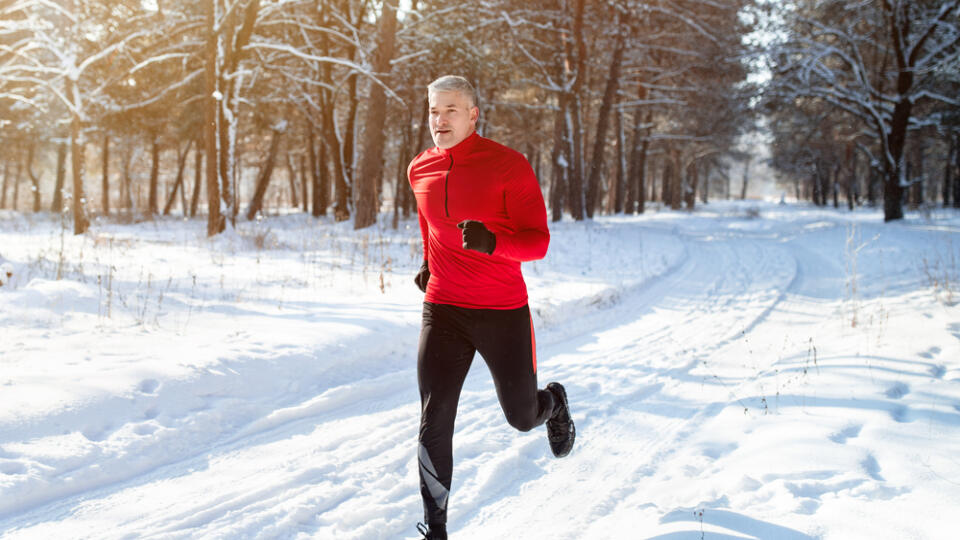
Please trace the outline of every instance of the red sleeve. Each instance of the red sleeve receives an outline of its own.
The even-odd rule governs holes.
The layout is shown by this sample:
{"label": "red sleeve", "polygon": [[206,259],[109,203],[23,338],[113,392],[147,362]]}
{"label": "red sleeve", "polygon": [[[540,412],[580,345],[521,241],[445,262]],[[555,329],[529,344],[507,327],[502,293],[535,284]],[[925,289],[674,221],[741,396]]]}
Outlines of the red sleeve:
{"label": "red sleeve", "polygon": [[496,232],[496,240],[495,255],[522,262],[541,259],[545,257],[549,243],[550,236],[547,224],[547,215],[544,201],[538,181],[531,166],[521,155],[507,178],[504,194],[506,211],[509,217],[512,231]]}
{"label": "red sleeve", "polygon": [[[423,259],[426,263],[428,259],[428,244],[429,226],[423,214],[418,205],[417,211],[418,215],[422,241]],[[414,164],[419,156],[411,161],[407,168],[408,181],[412,190],[414,189],[411,173]]]}
{"label": "red sleeve", "polygon": [[423,259],[425,262],[429,260],[428,253],[428,245],[429,226],[422,212],[418,207],[418,215],[422,239]]}

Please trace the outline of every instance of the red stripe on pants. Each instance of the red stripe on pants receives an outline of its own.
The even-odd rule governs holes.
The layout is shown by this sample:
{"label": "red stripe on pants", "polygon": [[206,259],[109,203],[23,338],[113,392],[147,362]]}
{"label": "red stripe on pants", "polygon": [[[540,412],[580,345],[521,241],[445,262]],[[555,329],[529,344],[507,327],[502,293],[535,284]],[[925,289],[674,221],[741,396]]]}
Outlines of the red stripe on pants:
{"label": "red stripe on pants", "polygon": [[531,341],[531,345],[532,349],[531,352],[533,368],[533,373],[536,374],[537,370],[536,344],[533,322],[531,314],[530,320]]}

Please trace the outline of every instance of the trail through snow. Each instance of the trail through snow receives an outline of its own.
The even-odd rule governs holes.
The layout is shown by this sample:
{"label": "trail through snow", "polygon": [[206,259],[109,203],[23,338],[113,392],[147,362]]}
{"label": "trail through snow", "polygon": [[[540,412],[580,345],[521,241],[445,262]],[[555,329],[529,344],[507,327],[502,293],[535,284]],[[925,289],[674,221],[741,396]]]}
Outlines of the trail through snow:
{"label": "trail through snow", "polygon": [[[955,531],[960,488],[960,313],[957,301],[960,220],[955,213],[883,225],[876,212],[843,213],[760,203],[715,203],[692,214],[662,213],[555,225],[548,259],[524,266],[537,333],[541,385],[555,379],[566,386],[579,435],[573,454],[559,461],[551,456],[543,429],[518,434],[505,423],[482,358],[476,358],[461,398],[454,444],[454,483],[449,514],[452,539],[679,539],[947,538]],[[213,241],[201,238],[202,224],[173,222],[132,227],[99,224],[85,237],[67,238],[61,258],[57,222],[0,213],[0,248],[17,270],[12,286],[0,291],[0,538],[413,538],[421,513],[414,453],[419,409],[415,368],[420,296],[411,281],[419,258],[415,229],[361,233],[295,215],[276,219],[276,225],[253,224]]]}

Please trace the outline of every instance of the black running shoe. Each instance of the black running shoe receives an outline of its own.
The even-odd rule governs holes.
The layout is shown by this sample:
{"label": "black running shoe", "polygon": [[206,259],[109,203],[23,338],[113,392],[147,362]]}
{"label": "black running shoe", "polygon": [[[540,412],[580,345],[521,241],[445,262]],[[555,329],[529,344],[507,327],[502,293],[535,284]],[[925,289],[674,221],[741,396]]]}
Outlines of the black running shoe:
{"label": "black running shoe", "polygon": [[431,525],[429,528],[421,523],[417,523],[417,530],[423,535],[424,540],[448,540],[448,538],[445,525]]}
{"label": "black running shoe", "polygon": [[575,436],[575,427],[569,412],[567,397],[564,387],[560,383],[552,382],[547,385],[546,389],[553,393],[556,401],[553,415],[546,423],[551,450],[556,457],[563,457],[569,454],[574,444]]}

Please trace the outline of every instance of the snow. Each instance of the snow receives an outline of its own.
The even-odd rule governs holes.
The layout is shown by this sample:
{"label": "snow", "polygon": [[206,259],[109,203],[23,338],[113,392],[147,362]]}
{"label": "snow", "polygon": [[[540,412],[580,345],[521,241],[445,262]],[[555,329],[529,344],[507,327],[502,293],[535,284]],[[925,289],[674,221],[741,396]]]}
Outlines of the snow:
{"label": "snow", "polygon": [[[483,361],[476,360],[459,403],[450,522],[451,538],[851,539],[952,537],[960,497],[960,241],[960,214],[940,210],[884,225],[880,211],[846,212],[750,201],[712,203],[692,213],[667,211],[554,224],[548,258],[524,265],[537,332],[541,384],[557,379],[566,385],[579,435],[573,453],[560,461],[551,456],[543,428],[520,434],[505,423]],[[58,216],[0,213],[0,252],[13,271],[0,299],[0,538],[414,538],[422,513],[415,470],[419,404],[414,366],[422,296],[411,281],[421,263],[416,221],[353,232],[351,226],[294,214],[246,223],[211,240],[204,237],[205,222],[170,219],[132,225],[95,222],[85,236],[63,234]]]}

